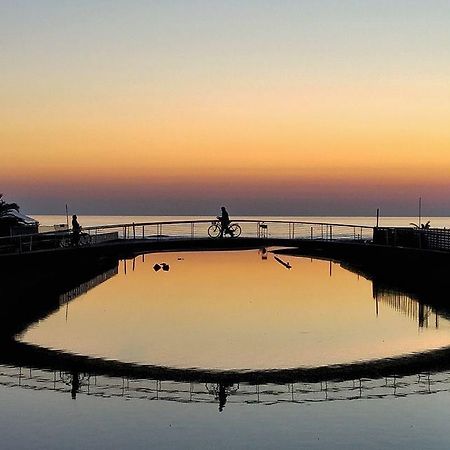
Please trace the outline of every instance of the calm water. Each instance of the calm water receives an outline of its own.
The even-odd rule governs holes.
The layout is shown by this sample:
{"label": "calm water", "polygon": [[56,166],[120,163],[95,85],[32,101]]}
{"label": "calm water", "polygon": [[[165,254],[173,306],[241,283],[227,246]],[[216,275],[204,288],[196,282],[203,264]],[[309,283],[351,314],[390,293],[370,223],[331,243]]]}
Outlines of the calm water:
{"label": "calm water", "polygon": [[[234,449],[306,448],[317,449],[381,448],[440,449],[449,447],[447,416],[450,405],[450,368],[434,373],[415,372],[402,376],[351,378],[340,381],[302,381],[294,379],[285,383],[221,381],[204,376],[190,380],[178,375],[188,368],[223,370],[267,369],[320,366],[403,356],[450,345],[449,309],[445,292],[429,295],[370,273],[363,276],[336,263],[302,257],[280,256],[281,261],[290,263],[291,270],[275,259],[275,254],[253,250],[237,252],[180,252],[151,254],[128,261],[107,261],[92,267],[80,267],[81,274],[54,267],[56,278],[38,278],[29,287],[26,280],[7,290],[0,288],[6,307],[15,311],[4,325],[19,331],[18,344],[11,344],[10,337],[3,337],[0,366],[0,448],[11,449],[83,448]],[[109,222],[152,220],[156,218],[79,218],[85,226]],[[134,363],[175,368],[178,372],[143,373]],[[368,218],[332,218],[333,222],[370,223]],[[101,367],[102,375],[78,368],[87,361],[93,369]],[[58,217],[47,217],[48,224],[61,222]],[[152,268],[165,262],[170,270]],[[392,219],[392,225],[401,220],[409,223],[410,218]],[[65,355],[44,349],[59,349]]]}
{"label": "calm water", "polygon": [[[450,322],[427,307],[421,312],[418,303],[407,296],[388,292],[374,298],[372,282],[329,262],[304,258],[283,258],[293,266],[288,270],[269,253],[266,260],[257,250],[235,252],[159,253],[119,264],[118,274],[63,307],[59,311],[33,326],[21,337],[22,341],[74,353],[111,359],[180,368],[249,369],[266,369],[324,365],[395,356],[445,346],[450,343]],[[163,262],[169,265],[169,271],[153,271],[154,264]],[[420,313],[427,318],[419,325]]]}

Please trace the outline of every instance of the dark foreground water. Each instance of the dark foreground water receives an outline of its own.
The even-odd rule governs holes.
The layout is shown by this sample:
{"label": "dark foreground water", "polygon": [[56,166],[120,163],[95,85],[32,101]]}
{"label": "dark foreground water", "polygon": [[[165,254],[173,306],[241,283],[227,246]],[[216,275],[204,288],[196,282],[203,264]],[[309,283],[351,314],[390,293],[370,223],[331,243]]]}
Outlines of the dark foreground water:
{"label": "dark foreground water", "polygon": [[[394,370],[386,375],[371,369],[372,361],[389,361],[446,347],[450,344],[449,310],[444,292],[428,296],[414,283],[396,283],[377,274],[327,261],[279,255],[258,250],[237,252],[182,252],[153,254],[127,261],[104,261],[77,271],[61,270],[55,279],[39,279],[28,289],[26,283],[4,292],[10,312],[2,323],[4,331],[0,364],[0,448],[196,448],[242,449],[249,448],[379,448],[442,449],[450,446],[447,422],[450,399],[450,365],[442,360],[442,369],[430,371],[415,366],[400,376]],[[303,368],[332,365],[344,368],[361,361],[367,362],[366,376],[352,376],[352,370],[343,370],[331,379],[328,375],[313,376],[308,372],[281,372],[278,378],[276,369]]]}

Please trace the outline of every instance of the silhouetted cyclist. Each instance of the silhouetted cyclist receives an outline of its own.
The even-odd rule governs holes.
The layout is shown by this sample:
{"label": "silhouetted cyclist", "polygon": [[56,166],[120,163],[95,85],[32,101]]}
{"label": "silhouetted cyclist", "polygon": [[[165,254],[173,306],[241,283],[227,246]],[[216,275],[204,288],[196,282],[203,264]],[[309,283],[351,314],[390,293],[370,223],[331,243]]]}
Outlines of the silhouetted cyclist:
{"label": "silhouetted cyclist", "polygon": [[232,235],[233,233],[229,231],[229,226],[231,222],[229,216],[229,215],[224,206],[222,206],[221,209],[221,216],[217,216],[220,222],[221,226],[220,237],[223,237],[224,233],[226,233]]}

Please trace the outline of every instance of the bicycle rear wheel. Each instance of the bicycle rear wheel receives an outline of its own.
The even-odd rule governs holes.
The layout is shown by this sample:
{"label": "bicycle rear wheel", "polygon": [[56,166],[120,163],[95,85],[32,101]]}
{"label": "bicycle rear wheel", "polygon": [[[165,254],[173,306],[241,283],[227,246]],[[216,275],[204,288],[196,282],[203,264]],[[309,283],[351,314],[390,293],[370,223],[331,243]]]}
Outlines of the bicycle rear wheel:
{"label": "bicycle rear wheel", "polygon": [[220,236],[221,230],[220,226],[217,224],[212,224],[208,229],[208,235],[212,238],[217,238]]}
{"label": "bicycle rear wheel", "polygon": [[71,246],[71,238],[69,237],[65,237],[60,240],[59,245],[62,248],[67,248]]}
{"label": "bicycle rear wheel", "polygon": [[231,237],[237,237],[241,235],[242,230],[239,224],[233,224],[229,226],[228,229],[230,233]]}

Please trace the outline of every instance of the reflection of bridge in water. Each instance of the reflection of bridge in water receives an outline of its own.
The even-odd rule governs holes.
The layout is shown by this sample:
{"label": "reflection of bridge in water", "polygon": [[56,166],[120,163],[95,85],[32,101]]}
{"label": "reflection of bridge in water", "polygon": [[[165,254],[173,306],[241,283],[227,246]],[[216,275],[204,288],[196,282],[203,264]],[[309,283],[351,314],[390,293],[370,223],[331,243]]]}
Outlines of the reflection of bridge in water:
{"label": "reflection of bridge in water", "polygon": [[62,293],[59,297],[59,301],[60,305],[66,304],[80,296],[118,274],[118,266],[101,273],[88,281],[82,283],[66,292]]}
{"label": "reflection of bridge in water", "polygon": [[381,303],[387,305],[396,311],[401,313],[419,323],[418,324],[419,328],[427,328],[431,325],[430,318],[432,318],[433,324],[432,326],[439,327],[439,315],[435,309],[400,291],[392,289],[380,288],[374,291],[374,296],[376,303],[376,309],[378,315],[378,304]]}
{"label": "reflection of bridge in water", "polygon": [[362,378],[343,381],[328,381],[313,383],[260,384],[242,383],[229,384],[173,381],[168,380],[136,379],[125,377],[114,377],[91,375],[84,373],[43,370],[21,367],[0,366],[0,386],[70,394],[74,398],[79,394],[104,398],[121,398],[127,400],[155,400],[184,403],[220,403],[223,409],[226,404],[252,404],[271,405],[283,403],[292,403],[301,404],[344,400],[398,398],[415,395],[423,395],[450,391],[450,372],[432,373],[423,373],[400,377],[393,376],[376,379]]}
{"label": "reflection of bridge in water", "polygon": [[[226,402],[251,404],[258,403],[267,405],[286,402],[304,403],[325,401],[398,397],[447,391],[450,378],[450,347],[422,353],[348,364],[309,368],[257,371],[216,371],[149,366],[106,360],[56,351],[14,341],[11,336],[19,334],[33,323],[54,312],[61,306],[113,276],[117,273],[118,259],[101,259],[74,271],[69,267],[55,267],[54,284],[36,277],[29,287],[23,285],[23,293],[18,296],[16,291],[10,292],[11,301],[7,306],[8,315],[1,319],[3,337],[0,342],[0,385],[28,389],[70,392],[74,398],[79,393],[100,397],[119,397],[128,399],[166,400],[187,403],[218,403],[223,408]],[[347,262],[343,266],[360,274],[373,281],[376,300],[386,303],[425,326],[430,312],[448,317],[450,309],[442,300],[442,290],[434,295],[426,279],[424,284],[416,285],[417,277],[399,278],[398,283],[372,267],[354,268]],[[328,257],[321,252],[320,257]]]}

